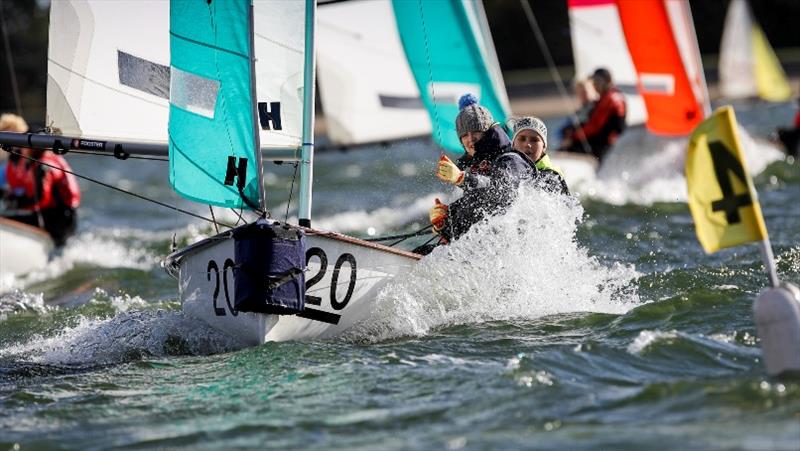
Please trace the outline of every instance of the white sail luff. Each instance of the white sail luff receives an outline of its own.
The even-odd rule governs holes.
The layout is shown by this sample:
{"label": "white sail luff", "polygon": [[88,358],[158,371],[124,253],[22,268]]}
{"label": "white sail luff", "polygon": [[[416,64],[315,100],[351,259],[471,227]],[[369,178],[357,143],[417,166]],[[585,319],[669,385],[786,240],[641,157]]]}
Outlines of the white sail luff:
{"label": "white sail luff", "polygon": [[724,26],[721,44],[719,66],[720,90],[723,96],[727,98],[744,98],[757,96],[757,91],[754,67],[755,61],[752,38],[753,20],[747,4],[745,0],[732,0],[727,13]]}

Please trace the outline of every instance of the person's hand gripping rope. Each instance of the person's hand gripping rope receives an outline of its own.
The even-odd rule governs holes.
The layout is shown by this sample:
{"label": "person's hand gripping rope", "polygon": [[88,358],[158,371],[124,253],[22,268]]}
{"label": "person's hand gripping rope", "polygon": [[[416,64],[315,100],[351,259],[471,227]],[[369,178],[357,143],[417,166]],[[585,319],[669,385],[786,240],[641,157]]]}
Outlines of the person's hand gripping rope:
{"label": "person's hand gripping rope", "polygon": [[433,227],[433,233],[437,234],[441,231],[445,224],[445,221],[448,215],[448,205],[442,204],[437,197],[435,200],[435,205],[430,209],[429,214],[430,221]]}

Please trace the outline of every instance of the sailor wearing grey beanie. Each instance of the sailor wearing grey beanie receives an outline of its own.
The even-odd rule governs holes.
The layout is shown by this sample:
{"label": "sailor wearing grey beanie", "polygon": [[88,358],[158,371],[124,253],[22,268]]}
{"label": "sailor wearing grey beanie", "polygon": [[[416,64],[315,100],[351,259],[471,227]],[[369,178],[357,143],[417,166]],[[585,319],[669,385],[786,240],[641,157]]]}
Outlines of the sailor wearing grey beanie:
{"label": "sailor wearing grey beanie", "polygon": [[488,109],[477,104],[477,98],[471,94],[465,94],[459,100],[459,112],[455,120],[455,124],[459,139],[471,132],[485,132],[495,123],[494,119]]}

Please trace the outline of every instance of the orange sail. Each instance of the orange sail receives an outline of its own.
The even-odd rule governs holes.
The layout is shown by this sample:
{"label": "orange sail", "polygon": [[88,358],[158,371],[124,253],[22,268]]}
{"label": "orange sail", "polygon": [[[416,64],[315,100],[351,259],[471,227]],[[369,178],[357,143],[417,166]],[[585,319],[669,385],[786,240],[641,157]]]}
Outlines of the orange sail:
{"label": "orange sail", "polygon": [[638,88],[644,99],[648,114],[646,126],[652,133],[668,135],[684,135],[689,133],[704,119],[705,85],[693,27],[685,2],[674,2],[670,5],[668,0],[618,0],[618,10],[629,51],[638,75]]}

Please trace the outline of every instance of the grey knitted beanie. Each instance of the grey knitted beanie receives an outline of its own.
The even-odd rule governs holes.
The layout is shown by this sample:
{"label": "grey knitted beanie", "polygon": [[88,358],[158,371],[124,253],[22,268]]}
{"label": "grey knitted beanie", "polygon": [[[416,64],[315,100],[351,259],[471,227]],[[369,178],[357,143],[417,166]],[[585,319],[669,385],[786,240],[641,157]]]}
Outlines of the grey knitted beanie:
{"label": "grey knitted beanie", "polygon": [[456,130],[458,134],[459,138],[470,132],[486,132],[495,122],[489,110],[484,107],[477,104],[477,99],[471,94],[465,94],[459,100],[459,106],[460,110],[455,120]]}
{"label": "grey knitted beanie", "polygon": [[513,133],[512,144],[518,134],[522,131],[528,129],[533,131],[540,135],[544,143],[545,150],[547,147],[547,129],[543,121],[536,117],[523,117],[514,121],[513,128]]}

